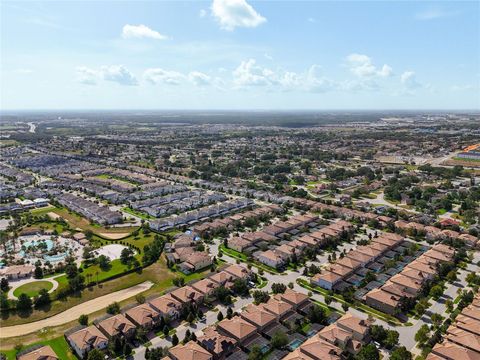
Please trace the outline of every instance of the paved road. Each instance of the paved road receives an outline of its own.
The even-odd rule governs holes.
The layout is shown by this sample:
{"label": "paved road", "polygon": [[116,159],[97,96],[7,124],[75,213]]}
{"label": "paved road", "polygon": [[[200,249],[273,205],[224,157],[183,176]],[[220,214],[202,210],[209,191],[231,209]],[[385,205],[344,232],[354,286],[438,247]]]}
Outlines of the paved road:
{"label": "paved road", "polygon": [[90,314],[106,307],[110,304],[116,301],[119,302],[125,300],[149,289],[154,283],[147,281],[137,285],[99,297],[80,304],[60,313],[45,319],[29,323],[0,328],[0,338],[6,338],[24,335],[27,334],[38,331],[44,328],[61,325],[78,319],[81,314]]}

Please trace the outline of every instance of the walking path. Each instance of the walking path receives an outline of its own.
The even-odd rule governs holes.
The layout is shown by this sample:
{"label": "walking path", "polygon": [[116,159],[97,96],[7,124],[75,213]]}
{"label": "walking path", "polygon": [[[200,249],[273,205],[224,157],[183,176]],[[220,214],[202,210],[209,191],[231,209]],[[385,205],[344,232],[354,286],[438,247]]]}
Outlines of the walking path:
{"label": "walking path", "polygon": [[14,284],[10,283],[11,287],[9,291],[8,292],[8,298],[11,299],[16,299],[18,298],[14,295],[14,291],[19,287],[25,284],[32,283],[32,282],[45,281],[52,283],[53,287],[47,292],[51,293],[57,289],[59,284],[58,283],[55,279],[56,277],[63,276],[63,274],[59,274],[59,275],[53,277],[47,278],[37,279],[33,278],[25,279],[17,281]]}
{"label": "walking path", "polygon": [[78,319],[80,315],[87,314],[87,315],[100,310],[106,307],[113,302],[119,302],[125,300],[149,289],[154,283],[147,281],[138,285],[96,298],[80,304],[60,313],[48,318],[30,323],[0,328],[0,339],[24,335],[27,334],[38,331],[44,328],[61,325]]}

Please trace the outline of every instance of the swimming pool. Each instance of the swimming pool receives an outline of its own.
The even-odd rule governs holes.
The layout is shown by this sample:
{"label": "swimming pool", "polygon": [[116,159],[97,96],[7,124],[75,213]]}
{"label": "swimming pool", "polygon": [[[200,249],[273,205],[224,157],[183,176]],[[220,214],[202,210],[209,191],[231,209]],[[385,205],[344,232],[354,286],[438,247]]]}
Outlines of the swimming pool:
{"label": "swimming pool", "polygon": [[287,345],[287,346],[290,351],[292,351],[298,348],[298,347],[304,342],[299,339],[296,339]]}
{"label": "swimming pool", "polygon": [[[37,245],[43,242],[46,246],[46,250],[44,251],[49,251],[53,248],[54,244],[52,240],[50,239],[46,239],[44,240],[33,240],[24,242],[22,245],[23,246],[27,249],[30,247],[35,246],[39,246]],[[21,257],[25,257],[25,252],[26,251],[22,250],[18,252]]]}
{"label": "swimming pool", "polygon": [[51,262],[56,262],[63,261],[65,258],[67,254],[65,253],[61,254],[53,255],[52,256],[46,255],[43,256],[44,260]]}

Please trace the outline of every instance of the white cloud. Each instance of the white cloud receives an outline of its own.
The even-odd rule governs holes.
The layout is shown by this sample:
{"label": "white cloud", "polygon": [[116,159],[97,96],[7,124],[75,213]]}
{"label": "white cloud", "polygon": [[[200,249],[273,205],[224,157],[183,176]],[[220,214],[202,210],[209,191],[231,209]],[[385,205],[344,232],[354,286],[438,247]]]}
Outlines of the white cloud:
{"label": "white cloud", "polygon": [[347,61],[347,65],[352,73],[359,77],[372,77],[376,76],[381,77],[388,77],[392,75],[393,69],[389,65],[385,64],[379,69],[373,64],[372,60],[368,55],[354,53],[347,56],[346,61]]}
{"label": "white cloud", "polygon": [[185,78],[185,77],[182,73],[175,71],[166,70],[159,68],[152,68],[145,70],[143,75],[144,79],[152,84],[157,84],[164,83],[170,85],[180,85]]}
{"label": "white cloud", "polygon": [[265,87],[273,91],[290,91],[313,92],[324,92],[334,90],[337,86],[335,82],[319,74],[320,66],[316,65],[311,66],[306,72],[299,73],[291,71],[279,70],[274,70],[257,65],[255,58],[240,62],[242,63],[233,71],[233,80],[234,88],[259,87]]}
{"label": "white cloud", "polygon": [[89,85],[96,85],[98,80],[99,74],[100,76],[99,72],[84,66],[80,66],[76,68],[76,81],[82,84]]}
{"label": "white cloud", "polygon": [[188,78],[194,85],[199,86],[205,86],[210,84],[211,82],[211,77],[204,73],[196,71],[193,71],[189,73]]}
{"label": "white cloud", "polygon": [[405,87],[406,89],[411,90],[422,87],[422,84],[417,81],[415,72],[409,70],[401,74],[401,82]]}
{"label": "white cloud", "polygon": [[257,12],[253,7],[244,0],[213,0],[211,7],[212,14],[220,24],[221,28],[232,32],[237,27],[242,27],[253,28],[258,26],[267,21],[264,17]]}
{"label": "white cloud", "polygon": [[142,24],[138,25],[132,25],[126,24],[122,30],[122,37],[125,39],[144,38],[148,38],[158,40],[164,40],[168,39],[168,37]]}
{"label": "white cloud", "polygon": [[109,81],[116,82],[121,85],[127,85],[129,86],[138,85],[138,82],[134,75],[126,68],[122,65],[112,65],[110,66],[103,66],[101,69],[101,75],[104,80]]}
{"label": "white cloud", "polygon": [[256,65],[256,59],[250,59],[241,62],[239,66],[233,71],[234,85],[238,87],[251,86],[261,86],[270,85],[274,82],[272,76],[274,75],[272,70]]}
{"label": "white cloud", "polygon": [[459,11],[455,11],[451,12],[436,8],[432,8],[415,14],[415,18],[418,20],[422,20],[425,21],[437,19],[451,16],[456,15]]}

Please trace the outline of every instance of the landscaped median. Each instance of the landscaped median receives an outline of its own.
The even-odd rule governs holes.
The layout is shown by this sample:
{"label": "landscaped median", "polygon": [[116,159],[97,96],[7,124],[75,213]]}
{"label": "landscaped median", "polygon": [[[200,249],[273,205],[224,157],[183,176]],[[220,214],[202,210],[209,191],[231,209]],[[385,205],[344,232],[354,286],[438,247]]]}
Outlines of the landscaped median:
{"label": "landscaped median", "polygon": [[411,323],[403,323],[394,317],[379,311],[368,306],[364,304],[353,304],[346,301],[340,296],[334,294],[330,295],[328,291],[320,287],[311,284],[307,281],[303,279],[296,279],[297,283],[304,288],[323,295],[324,296],[329,296],[336,301],[342,304],[345,304],[357,310],[368,314],[387,322],[392,325],[401,326],[411,326]]}
{"label": "landscaped median", "polygon": [[231,257],[239,260],[247,264],[250,264],[271,274],[284,274],[283,272],[279,272],[279,271],[271,267],[265,265],[253,260],[254,261],[248,260],[248,256],[244,254],[233,249],[228,248],[223,245],[223,244],[219,246],[219,251]]}

